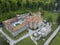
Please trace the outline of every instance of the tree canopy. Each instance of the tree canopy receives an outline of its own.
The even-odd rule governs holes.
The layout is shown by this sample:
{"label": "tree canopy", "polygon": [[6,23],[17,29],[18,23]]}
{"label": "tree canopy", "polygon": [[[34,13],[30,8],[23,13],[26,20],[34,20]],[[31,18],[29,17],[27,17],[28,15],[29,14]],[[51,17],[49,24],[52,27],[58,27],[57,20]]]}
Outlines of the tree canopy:
{"label": "tree canopy", "polygon": [[[0,12],[3,11],[3,12],[7,11],[14,10],[18,9],[18,7],[23,8],[23,7],[27,7],[27,4],[28,6],[30,5],[30,6],[32,6],[27,8],[32,8],[36,6],[38,7],[39,5],[40,7],[39,3],[43,4],[44,5],[48,5],[54,2],[56,0],[0,0],[0,9],[1,7]],[[28,5],[28,4],[29,2],[29,5]]]}
{"label": "tree canopy", "polygon": [[[9,14],[5,14],[3,15],[1,14],[8,12],[6,13],[13,11],[24,9],[23,11],[26,9],[37,9],[42,8],[46,10],[50,10],[48,9],[52,10],[53,5],[55,1],[56,0],[0,0],[0,23],[4,20],[9,19],[7,18],[11,18],[15,16],[13,13]],[[3,18],[4,18],[4,19],[3,20]]]}

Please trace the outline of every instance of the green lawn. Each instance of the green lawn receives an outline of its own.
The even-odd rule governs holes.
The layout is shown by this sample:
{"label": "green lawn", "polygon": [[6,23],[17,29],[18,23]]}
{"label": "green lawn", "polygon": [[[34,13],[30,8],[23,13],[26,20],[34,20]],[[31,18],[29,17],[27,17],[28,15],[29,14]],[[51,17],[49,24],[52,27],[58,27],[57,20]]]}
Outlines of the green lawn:
{"label": "green lawn", "polygon": [[60,45],[60,30],[55,37],[51,42],[50,45]]}
{"label": "green lawn", "polygon": [[52,30],[50,34],[48,34],[48,36],[44,38],[45,40],[44,42],[42,37],[41,39],[37,41],[38,43],[38,45],[43,45],[44,43],[50,36],[55,30],[57,27],[57,25],[53,25],[52,28]]}
{"label": "green lawn", "polygon": [[4,32],[10,37],[15,40],[23,36],[28,33],[27,30],[24,31],[20,33],[15,37],[8,31],[4,28],[3,27],[3,32]]}
{"label": "green lawn", "polygon": [[[56,21],[59,15],[57,14],[59,13],[48,11],[44,11],[44,15],[42,15],[42,18],[47,20],[49,17],[52,17],[52,22],[55,22],[56,24]],[[42,40],[42,38],[36,42],[38,42],[38,45],[43,45],[43,44],[53,32],[57,27],[57,25],[53,24],[52,28],[52,32],[46,37],[45,36],[45,41]],[[9,36],[13,39],[17,39],[27,33],[27,31],[25,31],[21,33],[15,37],[14,37],[10,34],[11,33],[6,30],[6,29],[2,30]],[[35,44],[30,42],[32,42],[30,38],[27,38],[23,40],[20,42],[16,44],[19,45],[29,45],[27,44],[32,45],[33,45]],[[20,10],[14,12],[16,15],[16,13],[20,13],[24,12],[24,10],[20,11]],[[26,11],[28,11],[27,9]],[[12,13],[11,11],[10,13]],[[36,11],[36,10],[35,9],[35,11]],[[34,12],[34,11],[33,10],[33,12]],[[26,41],[27,41],[27,42],[26,43]]]}
{"label": "green lawn", "polygon": [[52,17],[52,22],[56,22],[57,19],[59,15],[58,13],[50,11],[44,11],[44,15],[42,16],[44,20],[45,18],[46,20],[50,17]]}
{"label": "green lawn", "polygon": [[[55,22],[56,23],[56,21],[59,15],[58,14],[58,13],[48,11],[44,11],[44,15],[42,15],[43,19],[47,20],[49,17],[52,17],[52,22],[51,23]],[[46,41],[55,30],[57,28],[57,24],[53,24],[52,25],[52,31],[48,36],[44,38],[45,39],[45,41],[42,40],[43,38],[42,38],[36,42],[38,42],[38,45],[44,45],[42,44]]]}
{"label": "green lawn", "polygon": [[[33,43],[29,37],[28,37],[26,38],[25,39],[21,41],[14,45],[34,45],[34,41]],[[43,45],[44,43],[46,41],[55,30],[57,27],[57,25],[53,25],[52,27],[52,31],[48,36],[44,38],[46,40],[44,41],[42,40],[43,38],[41,38],[41,39],[37,41],[38,45]]]}
{"label": "green lawn", "polygon": [[[44,15],[42,15],[42,18],[47,20],[48,18],[52,16],[52,22],[55,22],[56,23],[56,21],[59,15],[57,15],[59,14],[54,12],[48,11],[44,11]],[[45,36],[45,41],[41,40],[44,38],[42,38],[36,42],[38,42],[38,45],[43,45],[43,44],[49,37],[55,30],[57,27],[57,25],[55,24],[54,23],[52,27],[52,31],[46,38]],[[31,40],[30,38],[27,38],[25,39],[15,45],[34,45],[34,44]],[[20,36],[26,34],[27,30],[25,33],[25,31],[15,37],[14,37],[10,34],[11,33],[6,30],[2,30],[13,39],[18,39],[16,38],[22,37]],[[18,12],[19,12],[19,11],[18,10]]]}
{"label": "green lawn", "polygon": [[7,41],[6,37],[1,34],[3,33],[0,33],[0,45],[9,45],[9,43]]}
{"label": "green lawn", "polygon": [[31,37],[29,37],[25,38],[25,39],[21,41],[14,45],[35,45],[33,41],[29,38]]}

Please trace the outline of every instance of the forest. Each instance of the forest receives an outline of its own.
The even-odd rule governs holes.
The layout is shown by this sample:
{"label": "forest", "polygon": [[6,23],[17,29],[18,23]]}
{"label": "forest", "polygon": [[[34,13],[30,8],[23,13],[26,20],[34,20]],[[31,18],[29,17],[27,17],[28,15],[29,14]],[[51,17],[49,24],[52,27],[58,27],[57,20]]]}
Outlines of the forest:
{"label": "forest", "polygon": [[32,11],[37,10],[40,8],[42,8],[44,10],[53,10],[54,8],[55,3],[54,5],[55,1],[56,0],[0,0],[0,23],[5,20],[13,17],[17,14],[15,13],[24,13],[28,12],[32,10]]}

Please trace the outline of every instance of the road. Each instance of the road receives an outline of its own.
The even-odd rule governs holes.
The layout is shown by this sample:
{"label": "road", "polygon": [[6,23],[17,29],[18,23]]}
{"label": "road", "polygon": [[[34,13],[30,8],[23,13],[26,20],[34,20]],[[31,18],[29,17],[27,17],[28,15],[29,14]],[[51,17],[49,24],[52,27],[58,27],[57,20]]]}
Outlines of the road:
{"label": "road", "polygon": [[30,36],[31,40],[36,44],[34,45],[38,45],[38,43],[34,40],[32,36]]}
{"label": "road", "polygon": [[13,40],[7,35],[2,31],[2,28],[0,28],[0,32],[10,41],[11,45],[15,44],[13,42],[15,41]]}
{"label": "road", "polygon": [[44,44],[45,45],[49,45],[49,44],[51,41],[56,35],[60,29],[60,26],[58,26],[58,27],[48,39]]}
{"label": "road", "polygon": [[0,32],[10,41],[10,45],[13,45],[24,39],[29,36],[30,36],[38,30],[34,31],[29,30],[29,33],[20,38],[16,40],[11,39],[9,36],[2,31],[2,28],[0,28]]}
{"label": "road", "polygon": [[[14,40],[12,39],[6,34],[2,31],[2,28],[0,28],[0,32],[10,41],[10,45],[13,45],[24,39],[29,36],[30,36],[34,33],[38,31],[39,29],[35,31],[30,31],[32,30],[28,29],[29,31],[27,34],[22,37],[18,38],[20,39]],[[60,28],[60,25],[49,38],[44,44],[45,45],[49,44],[50,42],[55,36],[58,32]],[[36,43],[36,42],[35,41],[35,43]]]}
{"label": "road", "polygon": [[31,37],[32,34],[38,31],[39,30],[33,31],[29,29],[28,30],[28,34],[27,34],[20,38],[14,41],[16,42],[14,42],[15,44],[24,39],[29,36]]}

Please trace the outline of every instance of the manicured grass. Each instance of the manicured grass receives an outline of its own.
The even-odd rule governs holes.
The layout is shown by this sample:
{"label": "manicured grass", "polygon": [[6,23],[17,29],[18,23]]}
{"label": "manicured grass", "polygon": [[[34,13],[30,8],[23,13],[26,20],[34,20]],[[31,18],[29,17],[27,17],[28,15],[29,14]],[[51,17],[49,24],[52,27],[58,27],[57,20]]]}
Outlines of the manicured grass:
{"label": "manicured grass", "polygon": [[43,42],[43,38],[42,38],[36,42],[38,42],[38,45],[43,45],[44,43],[50,36],[55,30],[57,27],[57,25],[53,25],[52,28],[52,32],[51,30],[50,34],[46,35],[48,36],[44,38],[46,40],[44,41]]}
{"label": "manicured grass", "polygon": [[4,28],[3,27],[3,32],[4,32],[10,37],[15,40],[23,36],[28,33],[27,30],[24,31],[20,33],[15,37],[8,31]]}
{"label": "manicured grass", "polygon": [[25,38],[25,39],[21,41],[14,45],[35,45],[33,41],[29,38],[31,37],[29,37]]}
{"label": "manicured grass", "polygon": [[[54,12],[48,11],[44,11],[44,15],[42,15],[42,17],[45,21],[46,18],[46,20],[50,17],[52,17],[52,23],[55,22],[56,23],[56,21],[59,15],[57,15],[59,14]],[[57,27],[57,25],[55,24],[53,24],[52,28],[52,32],[46,37],[45,38],[44,37],[45,41],[41,40],[44,39],[42,38],[36,42],[38,42],[38,45],[43,45],[44,43],[50,36],[55,30]],[[34,45],[30,38],[27,38],[18,43],[15,45]],[[14,37],[10,34],[11,33],[6,30],[2,30],[13,39],[18,39],[18,37],[22,37],[20,36],[25,34],[27,33],[23,32],[17,36],[15,37]],[[19,11],[20,10],[16,11],[19,12]]]}
{"label": "manicured grass", "polygon": [[60,30],[55,37],[50,43],[50,45],[60,45]]}
{"label": "manicured grass", "polygon": [[59,14],[54,12],[48,11],[44,11],[44,15],[42,15],[42,17],[45,21],[46,20],[50,17],[52,17],[52,23],[51,21],[52,26],[52,30],[50,34],[46,37],[45,38],[44,37],[45,41],[41,40],[44,38],[42,38],[36,42],[38,42],[38,45],[43,45],[44,43],[50,36],[55,30],[57,28],[57,24],[53,24],[53,22],[56,23],[56,21],[59,15],[57,15]]}
{"label": "manicured grass", "polygon": [[55,30],[57,28],[57,24],[52,24],[55,23],[56,23],[58,16],[59,16],[58,13],[53,12],[49,11],[44,11],[44,15],[43,13],[42,17],[45,21],[46,20],[50,17],[52,17],[52,23],[51,21],[52,26],[52,30],[50,34],[48,34],[48,36],[44,38],[46,40],[44,41],[42,40],[43,38],[42,38],[36,42],[38,42],[38,45],[43,45],[44,43],[46,41]]}
{"label": "manicured grass", "polygon": [[9,45],[9,43],[7,41],[6,37],[1,34],[3,33],[0,33],[0,45]]}
{"label": "manicured grass", "polygon": [[[29,37],[28,37],[26,38],[25,39],[21,41],[14,45],[35,45],[34,42],[33,43]],[[38,45],[43,45],[44,43],[46,41],[55,30],[57,27],[58,26],[54,24],[52,27],[52,31],[48,36],[44,38],[46,40],[44,41],[42,40],[43,38],[41,38],[41,39],[37,41]]]}
{"label": "manicured grass", "polygon": [[[56,23],[57,20],[59,15],[58,13],[49,11],[44,11],[43,19],[47,19],[46,20],[50,17],[52,17],[52,22],[51,21],[52,27],[52,31],[46,38],[45,36],[46,41],[50,36],[56,29],[58,26],[57,24],[52,24],[55,23]],[[44,42],[44,41],[43,40],[43,42]]]}
{"label": "manicured grass", "polygon": [[44,11],[44,15],[42,16],[44,20],[45,18],[46,20],[50,17],[52,17],[52,22],[56,22],[57,19],[59,15],[58,13],[50,11]]}

